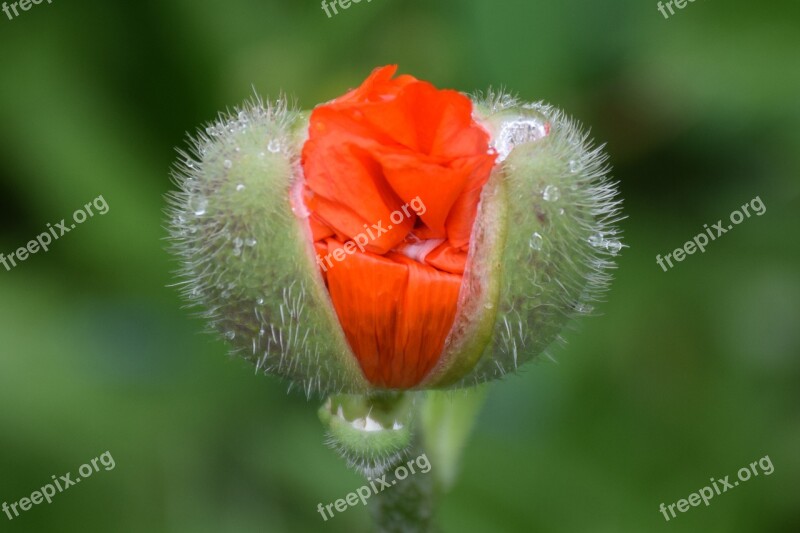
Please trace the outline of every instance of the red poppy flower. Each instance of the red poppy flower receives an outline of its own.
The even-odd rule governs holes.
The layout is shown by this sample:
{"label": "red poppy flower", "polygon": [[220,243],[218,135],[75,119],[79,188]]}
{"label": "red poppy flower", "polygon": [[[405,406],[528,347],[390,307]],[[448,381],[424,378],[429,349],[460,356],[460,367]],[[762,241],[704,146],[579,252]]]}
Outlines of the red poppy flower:
{"label": "red poppy flower", "polygon": [[[305,177],[305,203],[309,210],[318,261],[325,276],[333,305],[348,340],[366,377],[373,385],[390,388],[409,388],[419,383],[436,364],[454,320],[472,229],[482,188],[488,181],[496,156],[489,148],[489,134],[473,120],[473,106],[468,97],[451,90],[441,90],[407,75],[392,79],[396,65],[376,69],[359,88],[311,112],[308,138],[302,149],[302,166]],[[349,243],[360,244],[339,262],[333,254]]]}
{"label": "red poppy flower", "polygon": [[408,75],[394,77],[396,66],[377,68],[359,87],[307,114],[290,109],[285,100],[266,104],[257,100],[214,122],[197,138],[191,154],[183,154],[176,176],[179,189],[172,197],[170,232],[182,265],[187,297],[240,354],[268,373],[278,375],[312,393],[362,393],[379,390],[459,387],[499,378],[544,352],[572,316],[587,313],[610,279],[607,272],[621,246],[615,227],[621,205],[608,178],[602,151],[592,147],[575,122],[547,104],[523,104],[508,95],[490,93],[475,100],[454,90],[442,90]]}

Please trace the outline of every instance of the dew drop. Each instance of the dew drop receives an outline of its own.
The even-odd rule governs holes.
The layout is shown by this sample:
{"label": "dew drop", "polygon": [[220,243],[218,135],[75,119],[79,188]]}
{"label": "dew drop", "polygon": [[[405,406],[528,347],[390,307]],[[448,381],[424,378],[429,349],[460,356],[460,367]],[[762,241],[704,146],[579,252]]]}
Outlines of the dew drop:
{"label": "dew drop", "polygon": [[201,216],[205,214],[207,209],[208,203],[207,199],[203,197],[193,198],[193,211],[196,216]]}
{"label": "dew drop", "polygon": [[232,168],[233,164],[231,160],[225,159],[227,160],[224,160],[223,164],[226,169],[228,169]]}
{"label": "dew drop", "polygon": [[604,238],[602,233],[597,233],[592,235],[588,238],[589,245],[590,244],[595,247],[599,247],[603,246]]}
{"label": "dew drop", "polygon": [[529,245],[532,249],[537,250],[541,250],[543,242],[543,238],[538,232],[534,232],[530,238]]}
{"label": "dew drop", "polygon": [[256,302],[257,302],[258,305],[263,305],[265,303],[265,299],[263,297],[259,297],[261,298],[258,298]]}
{"label": "dew drop", "polygon": [[272,139],[268,144],[267,148],[270,152],[275,153],[279,152],[281,147],[280,146],[280,142],[276,139]]}
{"label": "dew drop", "polygon": [[498,151],[498,161],[501,162],[506,159],[511,152],[516,146],[543,138],[547,135],[547,129],[544,122],[535,118],[526,118],[505,122],[502,126],[493,147]]}
{"label": "dew drop", "polygon": [[485,309],[492,309],[494,308],[494,304],[490,302],[487,302],[484,306]]}
{"label": "dew drop", "polygon": [[212,126],[210,126],[205,129],[207,135],[212,136],[212,137],[217,135],[218,133],[216,128]]}
{"label": "dew drop", "polygon": [[244,111],[240,111],[238,114],[238,118],[240,122],[245,123],[249,122],[248,121],[248,117],[246,112]]}
{"label": "dew drop", "polygon": [[240,183],[236,187],[236,191],[239,192],[240,192],[246,189],[245,185]]}
{"label": "dew drop", "polygon": [[580,313],[586,314],[590,313],[594,310],[593,306],[587,303],[581,302],[580,302],[575,305],[575,310]]}
{"label": "dew drop", "polygon": [[[619,253],[623,246],[619,240],[613,239],[609,239],[601,232],[599,232],[589,237],[588,242],[593,246],[600,249],[605,249],[611,255],[615,256]],[[611,231],[611,235],[615,234]]]}
{"label": "dew drop", "polygon": [[569,169],[572,174],[575,174],[579,172],[582,168],[582,164],[577,160],[572,160],[570,161],[569,162]]}
{"label": "dew drop", "polygon": [[232,330],[225,332],[225,338],[229,339],[227,340],[232,340],[236,337],[236,333]]}
{"label": "dew drop", "polygon": [[560,191],[556,186],[552,185],[545,186],[542,196],[545,201],[557,201],[560,197]]}
{"label": "dew drop", "polygon": [[256,246],[257,242],[255,238],[250,237],[250,238],[245,239],[244,244],[249,247],[253,247]]}
{"label": "dew drop", "polygon": [[234,256],[239,257],[242,253],[242,247],[243,243],[242,239],[237,237],[233,241],[233,243],[234,247],[232,252]]}

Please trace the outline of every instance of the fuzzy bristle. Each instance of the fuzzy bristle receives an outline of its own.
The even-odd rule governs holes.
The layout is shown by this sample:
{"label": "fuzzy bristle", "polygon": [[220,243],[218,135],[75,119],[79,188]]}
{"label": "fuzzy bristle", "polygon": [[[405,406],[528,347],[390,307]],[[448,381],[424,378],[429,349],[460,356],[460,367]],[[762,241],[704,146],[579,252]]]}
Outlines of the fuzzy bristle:
{"label": "fuzzy bristle", "polygon": [[498,153],[507,204],[508,234],[498,257],[500,290],[499,303],[490,343],[473,370],[456,385],[467,386],[502,377],[517,370],[524,363],[543,354],[550,356],[548,348],[555,343],[564,342],[560,332],[577,316],[591,315],[611,281],[616,257],[624,247],[617,224],[623,219],[617,185],[609,179],[608,157],[601,146],[594,146],[578,123],[553,107],[543,103],[521,104],[518,98],[502,92],[488,91],[476,104],[493,130],[493,144]]}
{"label": "fuzzy bristle", "polygon": [[294,207],[290,195],[301,177],[298,150],[304,134],[302,113],[291,109],[285,98],[266,104],[257,97],[230,112],[221,115],[189,140],[189,149],[180,151],[172,176],[178,190],[167,195],[171,250],[180,262],[178,286],[189,305],[207,322],[208,329],[218,333],[231,345],[231,352],[252,362],[258,371],[283,377],[304,391],[307,396],[363,388],[361,378],[333,312],[313,261],[306,219]]}

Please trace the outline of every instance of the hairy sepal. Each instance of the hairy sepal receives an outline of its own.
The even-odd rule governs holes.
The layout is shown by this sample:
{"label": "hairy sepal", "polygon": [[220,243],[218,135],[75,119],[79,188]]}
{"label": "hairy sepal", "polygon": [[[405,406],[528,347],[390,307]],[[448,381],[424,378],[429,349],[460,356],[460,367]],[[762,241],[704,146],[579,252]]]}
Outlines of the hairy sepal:
{"label": "hairy sepal", "polygon": [[347,343],[315,263],[310,231],[302,203],[292,195],[302,181],[298,155],[307,127],[307,116],[289,109],[285,100],[266,105],[259,98],[228,115],[223,115],[192,140],[189,153],[182,152],[173,177],[179,190],[169,196],[169,228],[174,252],[178,255],[184,296],[208,322],[209,328],[221,334],[230,344],[233,352],[254,363],[257,370],[284,378],[305,391],[307,395],[362,391],[369,388]]}
{"label": "hairy sepal", "polygon": [[[459,355],[445,355],[454,359],[464,357],[471,364],[469,372],[460,375],[454,386],[467,386],[502,377],[542,354],[556,341],[562,340],[560,333],[573,317],[590,314],[610,282],[614,259],[623,246],[615,224],[622,218],[615,184],[609,181],[605,155],[601,148],[594,147],[578,124],[553,107],[542,104],[521,104],[513,97],[491,94],[475,103],[477,118],[490,132],[500,168],[495,171],[502,181],[497,187],[497,194],[483,195],[476,226],[480,232],[493,232],[498,238],[481,242],[470,252],[469,267],[494,280],[467,281],[485,287],[498,286],[488,299],[481,293],[476,294],[486,316],[492,319],[490,339],[474,364],[474,350],[486,336],[484,328],[453,332],[472,339],[448,339],[448,343],[473,347]],[[435,386],[450,386],[457,374],[453,372]],[[475,268],[476,263],[492,264],[492,269]],[[470,301],[468,285],[462,300]]]}

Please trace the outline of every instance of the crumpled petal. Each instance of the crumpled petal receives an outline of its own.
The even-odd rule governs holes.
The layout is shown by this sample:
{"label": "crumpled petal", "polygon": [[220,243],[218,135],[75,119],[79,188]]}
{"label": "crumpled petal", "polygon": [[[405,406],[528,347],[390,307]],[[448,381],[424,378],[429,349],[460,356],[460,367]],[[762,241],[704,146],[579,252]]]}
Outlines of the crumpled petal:
{"label": "crumpled petal", "polygon": [[488,180],[496,157],[489,149],[489,134],[473,120],[471,100],[457,91],[437,89],[432,85],[409,76],[394,77],[396,65],[376,69],[361,86],[312,112],[301,161],[305,179],[305,201],[321,269],[343,330],[369,382],[387,388],[409,388],[419,383],[436,363],[455,316],[459,291],[481,191]]}

